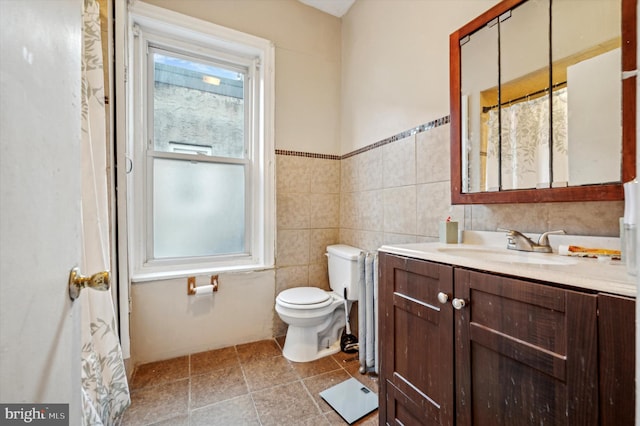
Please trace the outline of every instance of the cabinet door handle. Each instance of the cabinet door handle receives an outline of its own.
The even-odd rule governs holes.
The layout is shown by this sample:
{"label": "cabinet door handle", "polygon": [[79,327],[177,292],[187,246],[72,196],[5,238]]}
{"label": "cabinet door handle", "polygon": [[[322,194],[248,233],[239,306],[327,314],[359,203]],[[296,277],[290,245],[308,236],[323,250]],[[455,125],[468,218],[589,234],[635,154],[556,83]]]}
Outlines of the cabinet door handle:
{"label": "cabinet door handle", "polygon": [[445,304],[447,303],[449,299],[449,295],[443,292],[439,292],[437,296],[438,300],[440,303]]}
{"label": "cabinet door handle", "polygon": [[465,300],[463,299],[454,298],[451,303],[454,308],[458,310],[462,309],[466,304]]}

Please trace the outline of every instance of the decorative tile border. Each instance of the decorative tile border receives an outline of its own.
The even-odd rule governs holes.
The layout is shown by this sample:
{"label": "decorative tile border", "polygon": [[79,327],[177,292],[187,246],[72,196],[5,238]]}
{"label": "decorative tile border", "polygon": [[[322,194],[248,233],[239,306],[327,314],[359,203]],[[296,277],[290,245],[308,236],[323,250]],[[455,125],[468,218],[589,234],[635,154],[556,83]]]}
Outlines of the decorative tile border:
{"label": "decorative tile border", "polygon": [[278,155],[297,156],[301,157],[316,158],[324,159],[339,160],[342,158],[338,155],[322,154],[303,152],[297,151],[276,149],[275,152]]}
{"label": "decorative tile border", "polygon": [[275,152],[278,155],[284,155],[326,159],[339,160],[345,159],[388,144],[443,125],[450,123],[450,115],[446,116],[418,126],[407,130],[393,136],[384,139],[364,147],[341,156],[337,155],[319,154],[295,151],[287,150],[282,150],[276,149]]}

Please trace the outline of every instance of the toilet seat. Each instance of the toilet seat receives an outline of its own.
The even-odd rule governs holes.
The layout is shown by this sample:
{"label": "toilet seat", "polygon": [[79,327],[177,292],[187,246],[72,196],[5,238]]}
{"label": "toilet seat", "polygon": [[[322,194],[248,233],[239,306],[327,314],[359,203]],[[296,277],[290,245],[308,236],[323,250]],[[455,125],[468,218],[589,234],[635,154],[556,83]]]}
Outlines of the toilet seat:
{"label": "toilet seat", "polygon": [[281,306],[293,309],[315,309],[324,307],[329,305],[333,302],[330,293],[316,287],[297,287],[285,290],[280,293],[277,298],[277,301]]}

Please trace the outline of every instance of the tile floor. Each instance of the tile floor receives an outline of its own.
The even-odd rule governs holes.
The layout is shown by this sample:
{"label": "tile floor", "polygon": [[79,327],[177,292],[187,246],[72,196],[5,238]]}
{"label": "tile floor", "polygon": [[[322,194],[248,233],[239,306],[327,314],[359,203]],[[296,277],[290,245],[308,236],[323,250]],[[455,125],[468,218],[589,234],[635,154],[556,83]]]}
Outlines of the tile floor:
{"label": "tile floor", "polygon": [[[308,363],[296,363],[288,361],[282,355],[280,338],[245,344],[137,366],[130,384],[132,404],[124,415],[123,425],[211,426],[262,425],[342,425],[347,424],[319,397],[319,392],[353,376],[370,389],[378,394],[378,379],[374,375],[360,375],[357,354],[347,354],[341,353]],[[378,425],[377,410],[354,424],[361,425]]]}

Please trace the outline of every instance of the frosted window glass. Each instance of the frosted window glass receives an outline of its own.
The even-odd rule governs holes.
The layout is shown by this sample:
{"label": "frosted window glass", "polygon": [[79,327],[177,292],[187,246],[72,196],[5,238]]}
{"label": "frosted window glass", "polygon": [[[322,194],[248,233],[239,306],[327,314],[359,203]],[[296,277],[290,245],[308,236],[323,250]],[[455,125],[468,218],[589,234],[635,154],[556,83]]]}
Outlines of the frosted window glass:
{"label": "frosted window glass", "polygon": [[165,159],[153,159],[153,212],[154,258],[166,258],[245,253],[245,181],[243,165],[195,162]]}
{"label": "frosted window glass", "polygon": [[154,151],[185,153],[233,158],[245,158],[245,142],[244,75],[236,71],[206,63],[169,55],[162,50],[163,54],[153,53],[154,71],[153,112]]}

